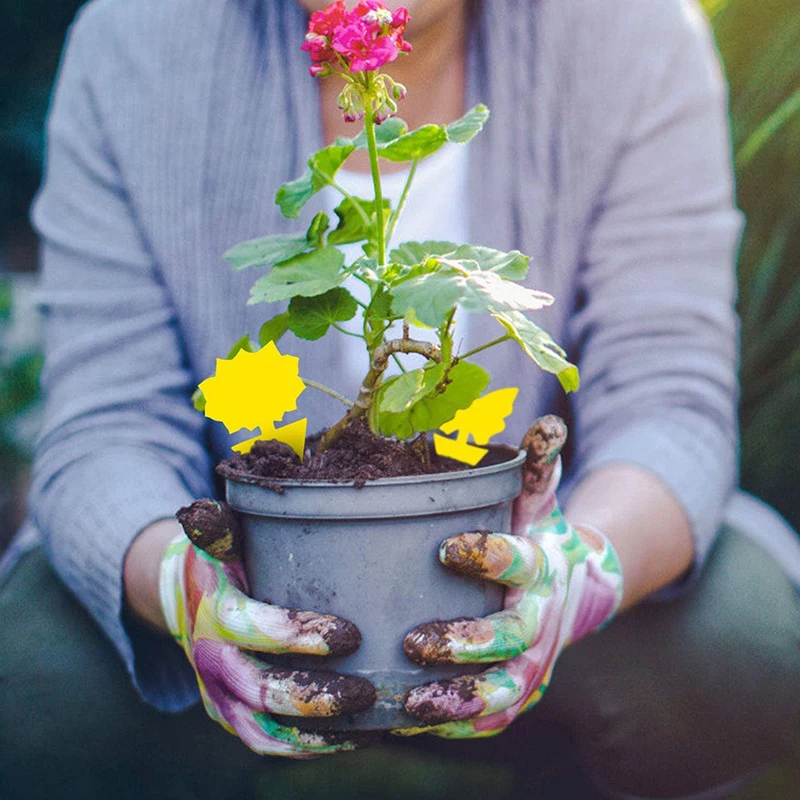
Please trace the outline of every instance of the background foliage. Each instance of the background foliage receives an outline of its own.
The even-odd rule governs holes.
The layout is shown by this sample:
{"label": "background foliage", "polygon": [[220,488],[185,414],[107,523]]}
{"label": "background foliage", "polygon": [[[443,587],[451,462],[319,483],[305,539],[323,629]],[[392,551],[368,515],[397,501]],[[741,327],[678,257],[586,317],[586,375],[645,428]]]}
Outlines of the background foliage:
{"label": "background foliage", "polygon": [[740,417],[742,429],[742,486],[776,506],[800,530],[800,271],[800,4],[795,0],[703,0],[713,24],[730,85],[732,127],[738,182],[738,201],[748,220],[740,254],[739,275],[743,349]]}
{"label": "background foliage", "polygon": [[[738,177],[738,199],[748,221],[739,264],[743,345],[741,418],[742,426],[742,480],[744,487],[772,503],[800,529],[800,322],[800,4],[795,0],[702,0],[713,24],[731,86],[732,127]],[[0,34],[0,272],[30,271],[35,266],[35,245],[26,214],[40,178],[44,117],[65,31],[81,3],[76,0],[13,0],[5,5]],[[34,399],[39,358],[31,353],[4,353],[0,346],[0,489],[18,472],[25,459],[14,436],[15,421],[28,411]],[[7,289],[0,286],[0,305],[8,302]],[[0,335],[9,322],[0,319]],[[0,524],[0,548],[5,534]]]}

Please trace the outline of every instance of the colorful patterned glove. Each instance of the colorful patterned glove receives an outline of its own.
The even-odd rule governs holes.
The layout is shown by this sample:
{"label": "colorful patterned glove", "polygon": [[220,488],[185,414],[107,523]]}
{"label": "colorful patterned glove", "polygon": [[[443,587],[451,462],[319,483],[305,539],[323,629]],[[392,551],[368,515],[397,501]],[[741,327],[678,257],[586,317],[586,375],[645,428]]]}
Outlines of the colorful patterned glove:
{"label": "colorful patterned glove", "polygon": [[486,532],[463,533],[443,541],[439,558],[445,566],[469,576],[494,581],[508,587],[503,610],[482,619],[459,619],[422,624],[407,634],[403,643],[406,654],[419,665],[502,663],[483,672],[428,684],[410,691],[405,710],[421,722],[421,728],[396,732],[402,734],[425,732],[448,738],[487,737],[501,732],[520,714],[538,702],[550,681],[553,666],[564,647],[604,624],[611,618],[622,600],[622,576],[615,550],[603,535],[588,526],[573,527],[566,521],[556,503],[555,492],[560,476],[560,450],[567,436],[562,421],[551,417],[539,420],[522,443],[529,453],[523,495],[516,501],[512,535]]}
{"label": "colorful patterned glove", "polygon": [[325,717],[364,710],[375,702],[375,689],[366,679],[321,671],[300,671],[272,667],[248,651],[276,654],[346,655],[355,651],[360,643],[360,632],[351,622],[332,616],[289,610],[256,601],[246,595],[246,584],[239,556],[236,517],[227,505],[204,499],[178,512],[178,518],[192,541],[181,536],[170,543],[163,559],[160,576],[160,599],[169,628],[195,670],[205,709],[209,716],[259,754],[305,758],[355,748],[356,743],[337,735],[307,732],[279,724],[269,713],[293,716]]}

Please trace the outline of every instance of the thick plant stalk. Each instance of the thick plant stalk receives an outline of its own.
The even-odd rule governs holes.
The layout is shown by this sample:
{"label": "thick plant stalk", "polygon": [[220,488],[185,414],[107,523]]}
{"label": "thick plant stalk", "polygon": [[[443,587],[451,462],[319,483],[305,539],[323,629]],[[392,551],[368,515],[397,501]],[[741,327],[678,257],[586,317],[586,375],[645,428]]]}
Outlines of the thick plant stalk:
{"label": "thick plant stalk", "polygon": [[441,362],[441,349],[433,343],[403,338],[386,341],[376,348],[370,368],[360,388],[359,394],[353,406],[344,417],[326,431],[319,443],[318,452],[326,452],[355,420],[366,415],[374,400],[375,393],[380,385],[380,379],[387,367],[390,358],[397,353],[412,353],[424,356],[429,360],[437,363]]}
{"label": "thick plant stalk", "polygon": [[385,225],[381,179],[378,158],[375,124],[371,104],[372,79],[368,77],[368,89],[361,98],[368,110],[364,120],[365,124],[364,128],[368,145],[368,151],[375,198],[375,204],[378,264],[383,267],[386,263]]}

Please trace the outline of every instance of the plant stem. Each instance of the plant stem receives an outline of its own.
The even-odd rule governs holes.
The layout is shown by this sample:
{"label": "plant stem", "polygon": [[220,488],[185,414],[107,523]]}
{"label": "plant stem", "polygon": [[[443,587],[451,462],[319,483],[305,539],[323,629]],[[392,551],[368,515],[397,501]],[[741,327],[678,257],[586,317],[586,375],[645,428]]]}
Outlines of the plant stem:
{"label": "plant stem", "polygon": [[336,391],[317,382],[306,378],[299,378],[303,383],[336,399],[351,408],[354,406],[354,403]]}
{"label": "plant stem", "polygon": [[402,373],[406,373],[406,369],[396,354],[392,354],[391,358]]}
{"label": "plant stem", "polygon": [[[377,237],[378,261],[380,267],[385,266],[386,260],[384,208],[378,158],[375,124],[368,100],[364,97],[367,110],[365,117],[365,130],[368,146],[369,157],[375,195],[375,206]],[[368,82],[370,92],[372,87],[371,76]]]}
{"label": "plant stem", "polygon": [[322,178],[326,184],[332,187],[343,195],[347,199],[351,202],[364,223],[368,226],[371,222],[369,217],[358,200],[328,175],[318,170],[314,170],[314,173]]}
{"label": "plant stem", "polygon": [[491,347],[513,338],[508,334],[503,336],[477,347],[458,357],[460,360],[471,356]]}
{"label": "plant stem", "polygon": [[450,331],[452,326],[455,314],[455,308],[449,315],[446,322],[439,332],[442,352],[442,358],[445,364],[449,367],[452,362],[453,339]]}
{"label": "plant stem", "polygon": [[382,343],[375,350],[370,369],[365,378],[355,402],[346,415],[323,434],[316,452],[322,453],[329,449],[355,420],[366,415],[373,402],[375,394],[380,384],[380,380],[388,365],[389,358],[398,352],[419,354],[436,363],[441,363],[441,351],[439,347],[430,342],[408,339],[394,339]]}
{"label": "plant stem", "polygon": [[349,331],[338,324],[334,322],[331,323],[332,327],[343,334],[361,339],[363,340],[365,337],[361,334],[351,331]]}
{"label": "plant stem", "polygon": [[405,206],[410,188],[414,178],[419,161],[419,158],[414,158],[411,165],[407,179],[396,210],[391,215],[386,236],[387,242],[390,242]]}

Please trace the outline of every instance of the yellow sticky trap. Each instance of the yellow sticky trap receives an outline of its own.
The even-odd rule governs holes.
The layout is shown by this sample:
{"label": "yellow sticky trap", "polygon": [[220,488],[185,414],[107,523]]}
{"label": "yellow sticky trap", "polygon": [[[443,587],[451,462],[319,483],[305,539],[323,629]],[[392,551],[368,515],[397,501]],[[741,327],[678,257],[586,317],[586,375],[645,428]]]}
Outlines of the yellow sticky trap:
{"label": "yellow sticky trap", "polygon": [[475,466],[479,463],[488,452],[486,448],[467,444],[470,434],[477,445],[487,445],[491,438],[505,429],[505,419],[513,412],[513,405],[519,390],[513,387],[493,391],[475,400],[467,409],[459,410],[452,420],[441,426],[442,432],[446,434],[459,433],[454,440],[434,433],[434,444],[437,454]]}
{"label": "yellow sticky trap", "polygon": [[234,446],[235,452],[248,453],[257,440],[275,440],[287,443],[302,461],[305,445],[307,418],[276,429],[274,423],[279,422],[287,412],[296,410],[298,396],[307,388],[298,375],[299,360],[296,356],[281,355],[274,343],[270,342],[254,354],[242,349],[231,359],[217,359],[215,375],[203,381],[199,387],[206,399],[205,414],[208,418],[222,422],[230,433],[243,429],[260,431],[258,435]]}

